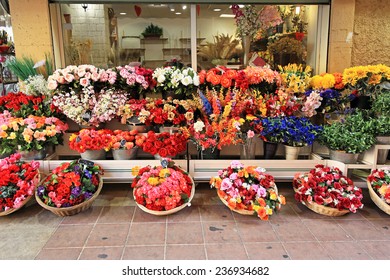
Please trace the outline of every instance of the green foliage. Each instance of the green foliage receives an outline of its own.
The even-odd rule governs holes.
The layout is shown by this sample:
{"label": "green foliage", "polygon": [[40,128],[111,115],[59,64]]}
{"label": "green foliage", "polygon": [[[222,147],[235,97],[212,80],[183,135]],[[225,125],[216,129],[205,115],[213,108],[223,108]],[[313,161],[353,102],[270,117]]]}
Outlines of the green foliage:
{"label": "green foliage", "polygon": [[47,77],[53,73],[53,64],[52,60],[50,56],[46,54],[45,57],[44,64],[39,67],[34,67],[36,63],[34,61],[31,57],[24,56],[20,59],[15,58],[6,62],[6,66],[22,81],[24,81],[33,76],[40,75],[40,74],[47,78]]}
{"label": "green foliage", "polygon": [[372,107],[371,112],[374,114],[378,115],[382,115],[384,114],[389,115],[390,113],[390,91],[385,91],[380,94],[379,93],[375,99],[374,99],[372,103]]}
{"label": "green foliage", "polygon": [[147,35],[152,35],[161,36],[163,33],[163,29],[160,27],[151,23],[151,24],[146,27],[144,31],[144,32],[140,33],[144,36]]}
{"label": "green foliage", "polygon": [[374,119],[370,118],[366,112],[360,111],[353,115],[347,117],[345,122],[336,122],[329,126],[325,126],[319,138],[319,142],[332,150],[340,150],[349,153],[361,153],[369,149],[375,142],[376,123]]}
{"label": "green foliage", "polygon": [[376,118],[374,118],[375,126],[375,136],[390,136],[390,113],[386,114],[388,115],[381,115]]}

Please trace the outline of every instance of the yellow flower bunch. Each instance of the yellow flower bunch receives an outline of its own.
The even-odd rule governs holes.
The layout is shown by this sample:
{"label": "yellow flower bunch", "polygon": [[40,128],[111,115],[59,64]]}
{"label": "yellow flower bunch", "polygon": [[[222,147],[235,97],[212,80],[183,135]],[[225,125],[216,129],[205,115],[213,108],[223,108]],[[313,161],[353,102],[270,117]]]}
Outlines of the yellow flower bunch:
{"label": "yellow flower bunch", "polygon": [[310,84],[312,88],[316,90],[333,88],[336,82],[336,80],[333,74],[326,73],[322,75],[316,75],[311,78]]}
{"label": "yellow flower bunch", "polygon": [[390,80],[390,67],[382,64],[376,65],[358,66],[346,68],[343,73],[343,83],[352,87],[361,88],[372,86],[379,84],[384,81]]}
{"label": "yellow flower bunch", "polygon": [[281,75],[282,80],[282,84],[286,90],[295,93],[304,93],[308,88],[310,84],[311,76],[311,72],[312,70],[310,66],[306,66],[304,69],[302,64],[289,64],[286,66],[279,66],[279,71]]}

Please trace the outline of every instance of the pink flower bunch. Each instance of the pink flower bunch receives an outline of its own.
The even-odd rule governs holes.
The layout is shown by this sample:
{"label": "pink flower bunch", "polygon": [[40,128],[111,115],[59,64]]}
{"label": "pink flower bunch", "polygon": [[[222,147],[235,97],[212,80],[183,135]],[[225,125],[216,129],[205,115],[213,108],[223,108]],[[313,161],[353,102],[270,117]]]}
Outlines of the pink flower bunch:
{"label": "pink flower bunch", "polygon": [[317,114],[316,109],[320,107],[322,103],[321,102],[323,98],[321,97],[319,92],[315,90],[316,91],[312,91],[311,93],[306,99],[301,110],[306,117],[311,117]]}
{"label": "pink flower bunch", "polygon": [[139,93],[155,86],[155,83],[152,77],[153,70],[137,66],[134,67],[129,65],[119,66],[115,68],[118,74],[118,78],[115,85],[116,89],[131,90],[135,90]]}
{"label": "pink flower bunch", "polygon": [[266,29],[271,28],[283,23],[283,21],[276,5],[266,5],[260,10],[259,15],[259,19],[261,23],[261,28],[264,30],[268,30]]}

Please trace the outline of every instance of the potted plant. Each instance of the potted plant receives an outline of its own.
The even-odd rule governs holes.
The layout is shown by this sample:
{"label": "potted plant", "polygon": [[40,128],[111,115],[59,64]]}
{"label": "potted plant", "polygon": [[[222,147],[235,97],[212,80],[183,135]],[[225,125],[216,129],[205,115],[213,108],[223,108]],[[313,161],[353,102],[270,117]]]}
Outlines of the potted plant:
{"label": "potted plant", "polygon": [[199,77],[196,71],[190,67],[178,68],[174,66],[169,66],[165,67],[160,67],[155,69],[152,75],[156,82],[156,85],[154,89],[155,93],[161,93],[164,99],[171,97],[174,99],[185,99],[188,97],[192,97],[196,92],[199,85]]}
{"label": "potted plant", "polygon": [[370,174],[367,178],[368,187],[370,196],[374,203],[382,210],[386,213],[390,215],[390,168],[381,168],[372,170]]}
{"label": "potted plant", "polygon": [[218,171],[218,175],[211,178],[210,183],[211,187],[217,188],[217,193],[222,202],[233,211],[245,215],[255,215],[262,220],[268,220],[270,216],[277,212],[285,203],[285,199],[282,195],[278,195],[278,191],[273,176],[267,174],[263,168],[255,166],[244,166],[240,161],[232,161],[229,167]]}
{"label": "potted plant", "polygon": [[138,144],[144,142],[145,136],[138,133],[136,129],[130,131],[114,130],[111,136],[110,149],[115,160],[128,160],[133,159],[137,156]]}
{"label": "potted plant", "polygon": [[195,192],[195,187],[194,182],[187,172],[175,165],[175,163],[169,159],[162,159],[161,165],[153,167],[149,165],[140,169],[134,169],[132,173],[135,177],[131,185],[133,189],[133,195],[137,205],[141,210],[154,215],[168,215],[179,211],[190,205],[190,204]]}
{"label": "potted plant", "polygon": [[324,126],[323,130],[319,137],[319,143],[329,148],[330,150],[330,159],[337,160],[346,163],[356,163],[359,154],[369,149],[375,142],[375,138],[373,133],[375,128],[375,125],[373,121],[363,117],[363,113],[359,113],[347,117],[345,122],[336,122],[330,125]]}
{"label": "potted plant", "polygon": [[63,163],[57,167],[45,178],[42,181],[36,189],[35,194],[36,201],[45,209],[59,216],[67,216],[74,215],[89,208],[102,189],[103,183],[102,176],[103,170],[99,165],[81,159]]}
{"label": "potted plant", "polygon": [[362,200],[363,199],[362,190],[354,185],[352,180],[347,177],[336,167],[326,167],[323,165],[316,165],[315,168],[305,173],[296,173],[293,180],[293,186],[295,193],[295,199],[303,204],[313,211],[320,214],[330,216],[339,216],[344,215],[350,212],[354,213],[363,207]]}
{"label": "potted plant", "polygon": [[[376,96],[372,103],[372,107],[371,112],[375,117],[373,119],[376,124],[375,128],[376,128],[375,134],[376,138],[376,144],[383,145],[390,145],[390,118],[389,114],[390,110],[390,91],[386,91]],[[388,149],[378,149],[377,162],[379,164],[383,164],[386,162],[389,151]]]}
{"label": "potted plant", "polygon": [[0,123],[2,124],[0,128],[0,142],[2,150],[2,153],[17,151],[22,155],[22,160],[41,159],[45,158],[48,146],[62,144],[64,132],[68,129],[68,125],[59,119],[55,117],[34,116],[32,115],[26,118],[16,118],[9,115],[7,111],[0,115]]}
{"label": "potted plant", "polygon": [[106,129],[97,130],[93,129],[83,129],[78,132],[72,134],[69,138],[69,145],[70,149],[74,150],[80,153],[81,157],[85,159],[89,160],[106,159],[106,151],[110,150],[110,146],[112,139],[113,131]]}
{"label": "potted plant", "polygon": [[143,32],[140,34],[145,38],[159,38],[161,37],[163,33],[163,29],[160,27],[151,23],[151,24],[147,26]]}
{"label": "potted plant", "polygon": [[0,216],[4,216],[13,213],[22,207],[31,199],[34,194],[35,189],[40,180],[39,169],[39,162],[34,161],[28,162],[23,161],[20,154],[17,153],[0,160]]}

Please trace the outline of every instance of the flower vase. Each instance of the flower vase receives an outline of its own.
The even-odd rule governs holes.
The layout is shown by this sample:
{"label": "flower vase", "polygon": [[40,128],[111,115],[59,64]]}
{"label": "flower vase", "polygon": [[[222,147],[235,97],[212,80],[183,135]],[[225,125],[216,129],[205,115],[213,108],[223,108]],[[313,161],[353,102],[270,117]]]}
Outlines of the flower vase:
{"label": "flower vase", "polygon": [[274,159],[278,148],[278,143],[264,141],[263,144],[263,149],[264,159]]}
{"label": "flower vase", "polygon": [[240,159],[255,159],[255,156],[256,146],[254,141],[248,141],[245,143],[240,145]]}
{"label": "flower vase", "polygon": [[296,147],[287,145],[283,145],[285,146],[285,154],[286,160],[296,160],[298,159],[301,148],[302,147]]}
{"label": "flower vase", "polygon": [[202,150],[199,151],[199,159],[219,159],[220,155],[220,151],[219,149],[215,147],[214,149],[210,148],[209,148]]}
{"label": "flower vase", "polygon": [[[389,150],[387,149],[380,149],[378,150],[377,159],[377,164],[384,164],[386,163],[389,152]],[[380,145],[390,145],[390,136],[377,136],[376,139],[377,144]]]}
{"label": "flower vase", "polygon": [[100,150],[86,150],[85,152],[81,153],[80,154],[81,158],[89,160],[104,160],[106,157],[106,153],[104,149]]}
{"label": "flower vase", "polygon": [[251,40],[250,36],[243,36],[242,39],[242,46],[244,54],[243,55],[243,65],[246,66],[248,65],[249,59],[250,50]]}
{"label": "flower vase", "polygon": [[45,146],[44,148],[40,150],[26,151],[17,151],[21,156],[21,160],[25,161],[36,160],[41,160],[45,158],[47,153],[46,152],[47,150]]}
{"label": "flower vase", "polygon": [[137,155],[138,147],[135,147],[131,149],[122,149],[112,150],[112,153],[114,160],[128,160],[135,159]]}
{"label": "flower vase", "polygon": [[333,160],[348,164],[353,164],[357,162],[358,156],[360,154],[353,154],[344,152],[346,151],[330,150],[330,159]]}

